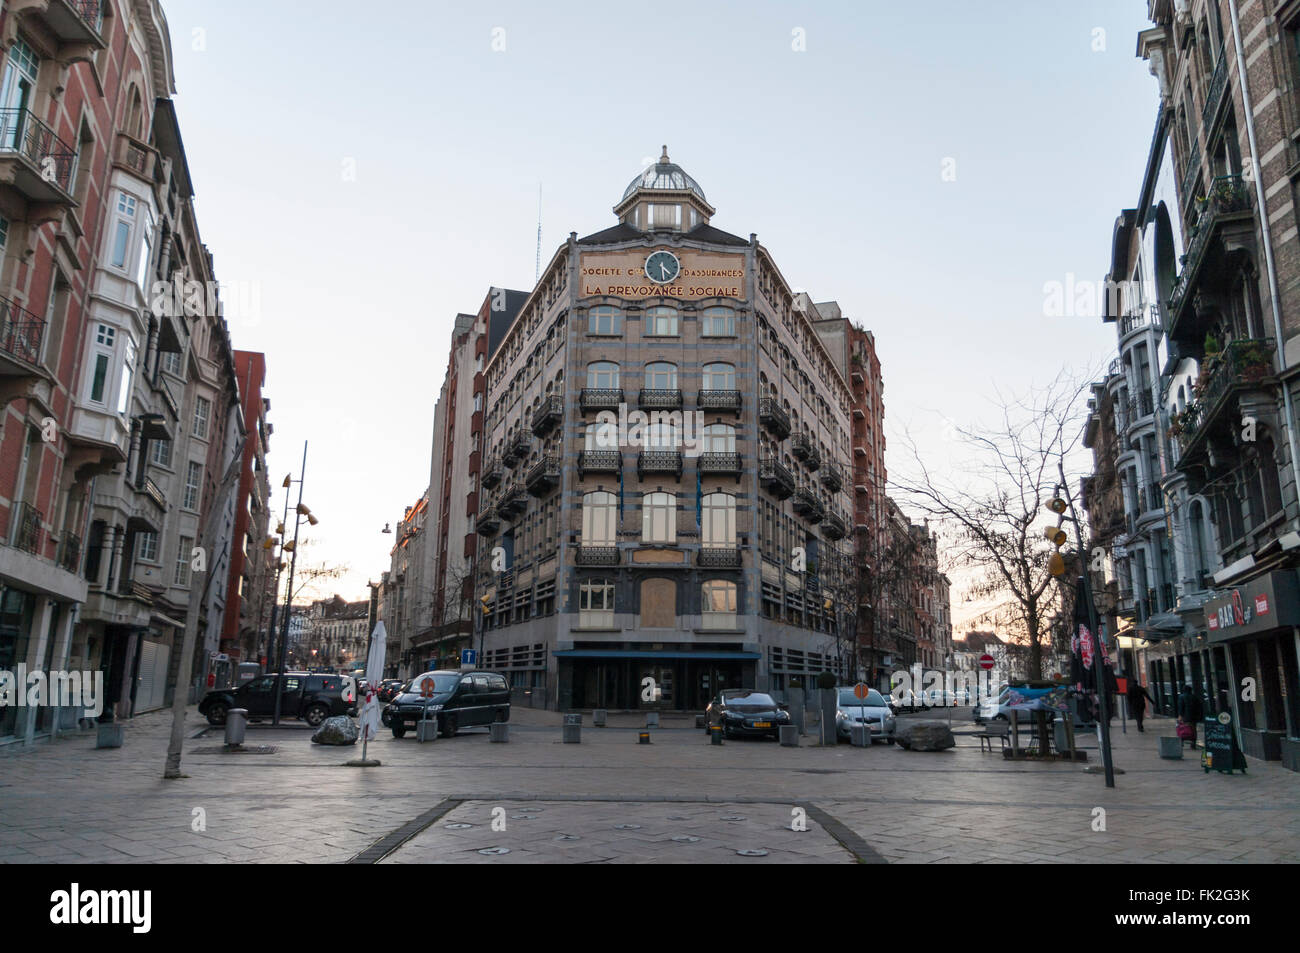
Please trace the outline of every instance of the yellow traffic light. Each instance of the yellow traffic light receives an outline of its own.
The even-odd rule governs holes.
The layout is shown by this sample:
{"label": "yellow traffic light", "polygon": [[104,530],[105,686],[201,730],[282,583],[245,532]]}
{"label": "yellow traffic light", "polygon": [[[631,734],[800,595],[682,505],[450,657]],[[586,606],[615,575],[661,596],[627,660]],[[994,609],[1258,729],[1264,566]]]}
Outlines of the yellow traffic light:
{"label": "yellow traffic light", "polygon": [[1057,514],[1064,514],[1068,508],[1067,502],[1062,497],[1053,497],[1046,505],[1050,511]]}
{"label": "yellow traffic light", "polygon": [[1048,567],[1049,573],[1053,576],[1062,576],[1065,572],[1065,565],[1063,557],[1060,552],[1053,552],[1049,558]]}

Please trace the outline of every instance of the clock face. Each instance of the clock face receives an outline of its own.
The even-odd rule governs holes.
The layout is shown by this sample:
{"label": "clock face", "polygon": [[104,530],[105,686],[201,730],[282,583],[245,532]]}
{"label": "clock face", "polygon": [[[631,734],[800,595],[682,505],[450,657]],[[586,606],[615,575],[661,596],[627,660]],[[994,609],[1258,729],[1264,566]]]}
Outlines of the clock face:
{"label": "clock face", "polygon": [[648,278],[653,282],[660,284],[666,284],[676,280],[680,273],[680,264],[677,258],[671,252],[660,250],[652,253],[646,260],[645,271]]}

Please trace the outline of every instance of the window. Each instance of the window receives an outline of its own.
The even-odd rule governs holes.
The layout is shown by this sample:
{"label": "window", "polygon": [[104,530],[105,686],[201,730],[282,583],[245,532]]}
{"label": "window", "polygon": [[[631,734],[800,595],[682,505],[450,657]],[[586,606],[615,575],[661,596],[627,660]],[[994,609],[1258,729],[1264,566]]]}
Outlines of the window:
{"label": "window", "polygon": [[166,439],[154,439],[151,444],[151,460],[153,464],[164,467],[170,467],[171,463],[172,449],[171,441]]}
{"label": "window", "polygon": [[674,364],[663,362],[656,362],[645,365],[644,388],[654,390],[672,390],[677,388],[677,368]]}
{"label": "window", "polygon": [[735,428],[729,424],[718,423],[708,425],[703,428],[703,445],[702,450],[705,452],[734,453],[736,449],[736,441]]}
{"label": "window", "polygon": [[579,618],[580,626],[585,628],[612,627],[614,623],[614,585],[611,579],[593,579],[580,583]]}
{"label": "window", "polygon": [[193,435],[201,439],[207,439],[211,407],[211,402],[206,398],[196,395],[193,424]]}
{"label": "window", "polygon": [[156,533],[149,531],[140,531],[136,537],[136,558],[141,561],[152,562],[157,562],[158,554],[158,537]]}
{"label": "window", "polygon": [[736,377],[734,365],[727,363],[713,363],[704,365],[703,372],[703,390],[736,390]]}
{"label": "window", "polygon": [[131,231],[136,212],[137,200],[124,192],[119,192],[116,210],[116,218],[112,235],[112,246],[110,254],[110,262],[115,268],[126,268]]}
{"label": "window", "polygon": [[[644,449],[674,450],[680,446],[680,434],[678,425],[671,420],[658,419],[645,426],[642,436],[643,445]],[[660,417],[669,415],[656,413],[652,416]]]}
{"label": "window", "polygon": [[706,309],[701,318],[701,336],[712,337],[728,337],[736,335],[735,311],[727,307],[718,306]]}
{"label": "window", "polygon": [[182,358],[179,352],[167,351],[161,353],[161,366],[163,371],[174,376],[178,377],[182,376]]}
{"label": "window", "polygon": [[131,395],[131,388],[136,357],[136,345],[130,337],[126,336],[124,340],[125,358],[119,388],[119,393],[117,405],[117,414],[122,415],[127,414]]}
{"label": "window", "polygon": [[676,498],[674,494],[658,492],[645,495],[642,501],[643,527],[642,542],[663,543],[672,543],[676,541]]}
{"label": "window", "polygon": [[621,334],[621,323],[622,315],[620,310],[613,306],[603,305],[592,308],[589,313],[589,334],[616,335]]}
{"label": "window", "polygon": [[605,421],[605,422],[589,424],[586,429],[584,450],[599,450],[618,449],[618,426],[616,421]]}
{"label": "window", "polygon": [[668,306],[656,306],[646,309],[645,315],[645,335],[658,336],[678,336],[678,313],[675,308]]}
{"label": "window", "polygon": [[620,385],[620,368],[618,364],[611,362],[601,361],[588,364],[587,387],[594,389],[617,389]]}
{"label": "window", "polygon": [[148,272],[152,251],[153,238],[152,234],[153,224],[151,213],[146,208],[143,219],[142,241],[137,268],[136,280],[142,292],[147,292]]}
{"label": "window", "polygon": [[199,501],[202,472],[202,465],[194,461],[189,461],[187,467],[182,506],[188,510],[197,510]]}
{"label": "window", "polygon": [[725,493],[711,493],[703,496],[701,507],[701,541],[704,548],[728,548],[736,546],[736,497]]}
{"label": "window", "polygon": [[613,493],[605,491],[596,491],[584,494],[582,510],[583,527],[582,532],[582,545],[587,546],[616,546],[618,511],[618,499]]}
{"label": "window", "polygon": [[702,628],[734,629],[737,625],[737,587],[735,583],[723,580],[708,580],[702,584]]}
{"label": "window", "polygon": [[106,402],[105,397],[109,375],[115,351],[116,329],[100,323],[97,327],[92,352],[89,397],[90,401],[102,404]]}

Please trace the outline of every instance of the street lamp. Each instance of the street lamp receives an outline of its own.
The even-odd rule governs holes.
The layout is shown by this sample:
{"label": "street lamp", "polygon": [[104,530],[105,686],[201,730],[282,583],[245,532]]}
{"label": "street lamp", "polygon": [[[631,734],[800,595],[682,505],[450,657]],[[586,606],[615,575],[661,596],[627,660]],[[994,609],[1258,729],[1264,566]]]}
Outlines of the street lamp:
{"label": "street lamp", "polygon": [[[293,578],[296,567],[297,547],[300,525],[304,515],[308,517],[310,526],[318,522],[302,502],[302,495],[307,449],[307,443],[305,442],[300,478],[296,481],[292,480],[291,474],[287,474],[282,485],[287,488],[294,482],[298,482],[299,490],[297,506],[295,512],[294,536],[291,542],[283,543],[281,547],[282,552],[292,552],[289,569],[278,654],[276,689],[272,725],[278,726],[281,713],[282,691],[286,648],[292,604]],[[286,493],[286,520],[288,502]]]}

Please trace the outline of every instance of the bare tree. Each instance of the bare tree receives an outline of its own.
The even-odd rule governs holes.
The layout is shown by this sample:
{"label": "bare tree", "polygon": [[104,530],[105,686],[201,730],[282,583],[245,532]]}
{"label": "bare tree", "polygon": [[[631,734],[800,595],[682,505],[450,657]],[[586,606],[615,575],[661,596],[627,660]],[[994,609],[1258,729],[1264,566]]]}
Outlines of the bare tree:
{"label": "bare tree", "polygon": [[1009,642],[1027,647],[1027,670],[1030,678],[1042,678],[1044,641],[1051,639],[1053,620],[1068,609],[1064,586],[1048,572],[1048,560],[1053,548],[1041,530],[1050,523],[1044,505],[1056,494],[1061,466],[1069,471],[1083,424],[1083,397],[1088,388],[1062,371],[1052,382],[1017,399],[998,395],[1000,420],[994,427],[957,428],[955,457],[964,461],[942,475],[927,467],[909,436],[904,442],[911,448],[913,475],[894,481],[908,503],[938,522],[951,526],[955,550],[950,553],[955,565],[973,573],[972,594],[998,602],[987,617],[1007,633]]}

